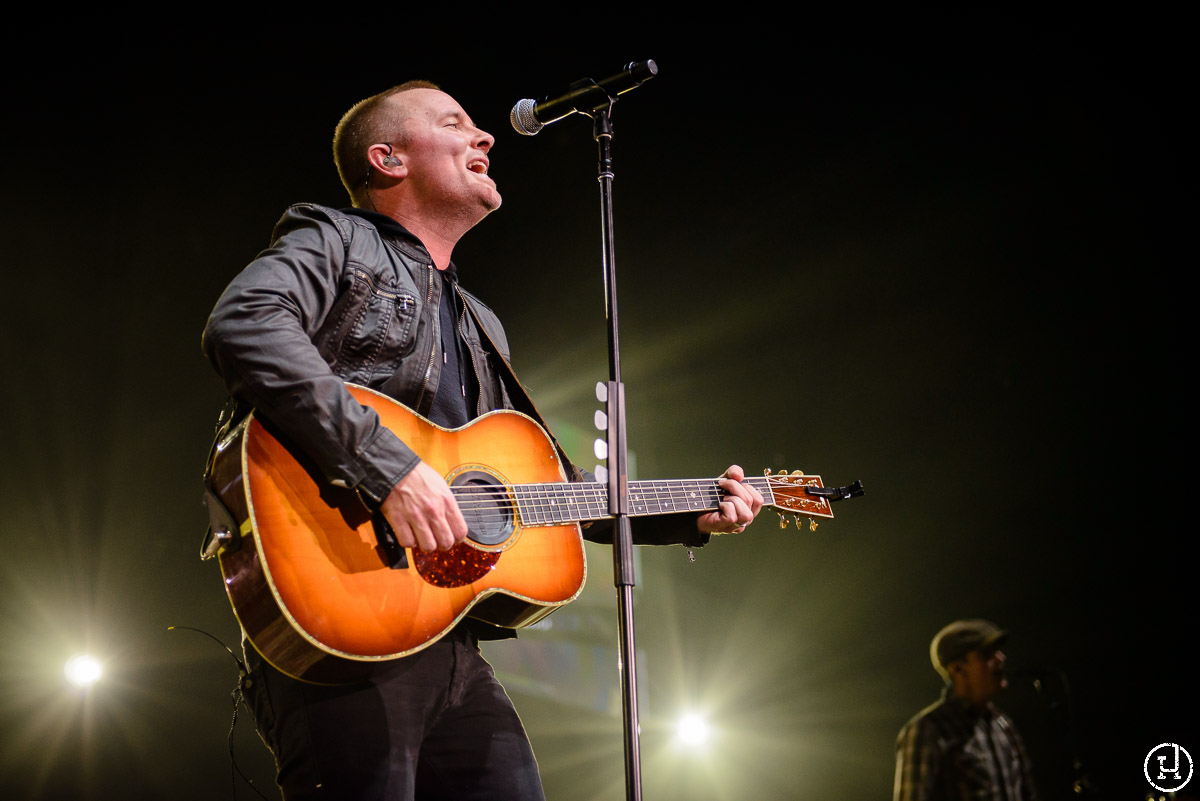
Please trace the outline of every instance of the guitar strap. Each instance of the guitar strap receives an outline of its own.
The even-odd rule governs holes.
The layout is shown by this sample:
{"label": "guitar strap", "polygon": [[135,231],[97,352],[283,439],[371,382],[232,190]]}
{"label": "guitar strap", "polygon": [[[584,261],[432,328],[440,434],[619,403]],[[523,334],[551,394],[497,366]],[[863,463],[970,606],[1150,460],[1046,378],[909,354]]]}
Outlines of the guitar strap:
{"label": "guitar strap", "polygon": [[579,481],[585,480],[580,470],[567,455],[533,402],[528,393],[517,378],[514,371],[497,346],[481,320],[474,307],[475,299],[463,292],[466,307],[470,312],[477,328],[489,346],[492,353],[502,366],[498,373],[514,409],[531,417],[537,422],[552,442],[566,471],[572,480]]}

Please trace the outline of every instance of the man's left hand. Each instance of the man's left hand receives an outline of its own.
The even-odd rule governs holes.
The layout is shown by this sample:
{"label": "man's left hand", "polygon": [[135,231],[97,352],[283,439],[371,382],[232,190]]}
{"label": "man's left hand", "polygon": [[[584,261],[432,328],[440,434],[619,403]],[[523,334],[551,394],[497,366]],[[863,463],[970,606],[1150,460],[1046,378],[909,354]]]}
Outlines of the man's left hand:
{"label": "man's left hand", "polygon": [[762,507],[764,500],[760,492],[752,486],[741,482],[745,477],[743,469],[737,465],[733,465],[727,469],[719,480],[719,484],[726,494],[721,501],[717,510],[700,515],[697,524],[700,531],[717,534],[742,532],[754,519]]}

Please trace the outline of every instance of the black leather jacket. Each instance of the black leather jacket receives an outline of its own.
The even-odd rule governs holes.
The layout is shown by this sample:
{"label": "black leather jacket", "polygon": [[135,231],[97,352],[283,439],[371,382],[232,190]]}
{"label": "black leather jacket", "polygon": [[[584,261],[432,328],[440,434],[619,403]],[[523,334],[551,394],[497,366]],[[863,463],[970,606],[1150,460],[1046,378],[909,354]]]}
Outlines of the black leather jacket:
{"label": "black leather jacket", "polygon": [[[290,207],[275,227],[271,243],[229,285],[211,313],[202,337],[202,348],[236,399],[256,410],[285,435],[303,445],[331,482],[354,489],[377,503],[418,463],[419,457],[345,390],[344,381],[362,384],[387,394],[427,417],[437,389],[442,359],[439,314],[443,284],[424,245],[401,229],[385,234],[364,218],[310,203]],[[510,354],[503,328],[495,314],[471,294],[458,290],[473,312],[462,317],[462,332],[479,384],[478,413],[515,406],[499,376],[508,369],[492,354],[489,342],[508,362]],[[692,515],[674,515],[654,521],[634,521],[634,541],[649,544],[703,545],[709,537],[696,531]],[[611,527],[602,523],[589,527],[587,538],[611,542]]]}
{"label": "black leather jacket", "polygon": [[[348,380],[383,392],[427,416],[440,379],[441,348],[438,315],[443,285],[425,248],[414,237],[382,236],[377,228],[360,217],[307,203],[290,207],[275,227],[271,244],[231,282],[214,308],[203,333],[202,348],[235,397],[254,408],[284,433],[304,445],[331,481],[379,500],[418,463],[416,454],[382,425],[374,411],[361,407],[343,387]],[[472,315],[464,315],[463,333],[480,385],[477,413],[512,406]],[[490,309],[464,291],[460,294],[487,328],[487,335],[507,360],[509,354],[503,327]]]}

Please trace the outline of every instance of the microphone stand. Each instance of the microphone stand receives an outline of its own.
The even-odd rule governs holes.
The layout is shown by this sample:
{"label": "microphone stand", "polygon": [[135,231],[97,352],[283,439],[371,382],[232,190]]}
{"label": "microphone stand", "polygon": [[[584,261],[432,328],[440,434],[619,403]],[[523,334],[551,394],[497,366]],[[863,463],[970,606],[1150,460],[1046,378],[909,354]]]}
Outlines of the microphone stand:
{"label": "microphone stand", "polygon": [[598,147],[598,174],[601,202],[602,263],[605,285],[610,372],[605,394],[607,404],[608,486],[609,512],[614,520],[613,538],[614,584],[617,591],[627,799],[637,801],[641,799],[641,781],[635,639],[632,590],[635,585],[633,550],[627,492],[627,446],[625,422],[624,389],[621,379],[612,203],[613,164],[611,146],[612,136],[612,107],[616,100],[596,85],[595,89],[605,98],[592,107],[593,135]]}

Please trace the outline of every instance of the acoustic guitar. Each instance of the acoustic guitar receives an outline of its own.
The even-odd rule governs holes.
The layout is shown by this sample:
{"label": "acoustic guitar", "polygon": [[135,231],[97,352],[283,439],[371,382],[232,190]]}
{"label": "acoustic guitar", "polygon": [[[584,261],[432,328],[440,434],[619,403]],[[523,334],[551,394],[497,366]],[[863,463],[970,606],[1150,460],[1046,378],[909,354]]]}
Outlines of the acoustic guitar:
{"label": "acoustic guitar", "polygon": [[[217,555],[232,608],[254,648],[278,670],[308,682],[337,683],[363,678],[380,665],[427,648],[467,616],[515,630],[532,624],[579,596],[587,575],[580,523],[610,518],[607,483],[568,482],[554,442],[532,418],[514,411],[491,412],[456,430],[440,428],[388,397],[361,386],[346,385],[356,400],[378,412],[382,422],[447,480],[471,530],[468,539],[447,551],[426,552],[399,547],[381,514],[370,512],[353,491],[330,485],[307,458],[284,442],[251,413],[216,444],[206,479],[213,535],[209,552]],[[629,482],[627,492],[630,517],[715,510],[724,495],[716,478]],[[747,479],[781,515],[781,525],[790,518],[832,518],[829,494],[818,475],[771,474]]]}

